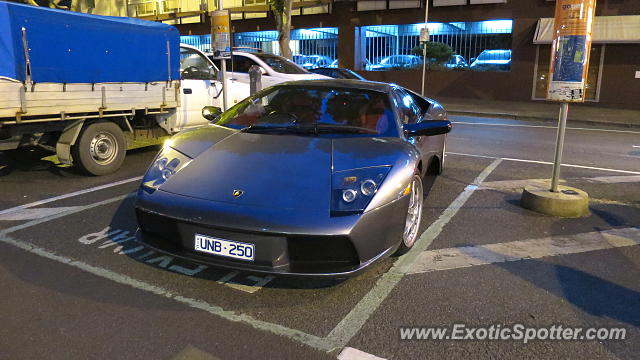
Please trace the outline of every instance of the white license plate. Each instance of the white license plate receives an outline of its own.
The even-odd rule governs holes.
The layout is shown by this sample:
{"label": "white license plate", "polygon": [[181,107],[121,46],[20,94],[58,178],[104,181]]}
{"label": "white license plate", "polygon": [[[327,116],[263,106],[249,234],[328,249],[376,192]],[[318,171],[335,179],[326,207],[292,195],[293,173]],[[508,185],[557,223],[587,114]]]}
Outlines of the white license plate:
{"label": "white license plate", "polygon": [[195,240],[194,249],[198,251],[221,256],[245,260],[253,261],[254,259],[255,248],[253,244],[250,244],[232,241],[222,239],[199,234],[195,234]]}

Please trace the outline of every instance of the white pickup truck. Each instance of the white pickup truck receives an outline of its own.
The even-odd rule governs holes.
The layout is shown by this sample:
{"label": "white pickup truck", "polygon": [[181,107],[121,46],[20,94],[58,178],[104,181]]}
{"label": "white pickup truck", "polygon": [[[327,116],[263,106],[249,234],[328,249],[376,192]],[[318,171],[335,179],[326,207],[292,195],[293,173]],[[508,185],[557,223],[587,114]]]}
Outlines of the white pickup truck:
{"label": "white pickup truck", "polygon": [[[222,108],[222,84],[218,79],[218,69],[202,52],[188,45],[180,45],[177,30],[171,26],[134,19],[96,16],[2,2],[0,6],[0,17],[10,17],[10,30],[0,34],[0,48],[0,151],[19,151],[24,148],[39,147],[54,152],[62,163],[77,165],[89,174],[102,175],[114,172],[120,167],[125,157],[128,141],[144,137],[155,138],[173,134],[183,129],[200,126],[208,122],[201,115],[202,107],[210,105]],[[249,84],[235,83],[228,88],[228,102],[231,106],[249,95]]]}

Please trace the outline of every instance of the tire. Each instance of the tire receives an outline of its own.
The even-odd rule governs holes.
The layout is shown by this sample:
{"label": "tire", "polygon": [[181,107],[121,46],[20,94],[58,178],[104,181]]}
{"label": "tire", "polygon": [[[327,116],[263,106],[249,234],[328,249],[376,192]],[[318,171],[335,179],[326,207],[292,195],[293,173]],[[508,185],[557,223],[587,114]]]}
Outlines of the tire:
{"label": "tire", "polygon": [[400,244],[394,255],[397,256],[407,253],[413,246],[418,237],[418,235],[421,220],[424,197],[422,179],[418,173],[415,173],[412,179],[411,187],[410,202],[407,211],[407,216]]}
{"label": "tire", "polygon": [[119,126],[114,123],[104,121],[89,124],[82,129],[76,142],[71,149],[74,164],[83,171],[92,175],[106,175],[117,171],[123,163],[126,151],[126,140],[122,131]]}

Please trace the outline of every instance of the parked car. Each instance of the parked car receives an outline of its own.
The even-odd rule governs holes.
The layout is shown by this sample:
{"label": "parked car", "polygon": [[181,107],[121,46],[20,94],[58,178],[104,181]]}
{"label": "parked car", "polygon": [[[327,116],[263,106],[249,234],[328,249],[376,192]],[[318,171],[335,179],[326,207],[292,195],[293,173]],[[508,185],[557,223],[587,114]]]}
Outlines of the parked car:
{"label": "parked car", "polygon": [[422,64],[422,58],[414,55],[391,55],[393,56],[388,56],[382,59],[379,63],[370,65],[369,68],[371,70],[385,70],[397,68],[406,68],[416,66]]}
{"label": "parked car", "polygon": [[301,66],[306,62],[306,55],[293,55],[292,57],[292,61],[297,64]]}
{"label": "parked car", "polygon": [[512,50],[483,50],[477,58],[472,58],[470,68],[471,70],[480,71],[510,71],[511,60]]}
{"label": "parked car", "polygon": [[445,67],[451,69],[465,69],[469,68],[469,66],[463,56],[459,55],[455,54],[457,55],[452,55],[452,56],[449,60],[449,61],[444,64]]}
{"label": "parked car", "polygon": [[305,58],[304,63],[301,65],[306,69],[311,69],[321,67],[326,67],[331,66],[331,65],[334,61],[335,60],[326,56],[318,55],[307,55]]}
{"label": "parked car", "polygon": [[[329,79],[329,77],[323,75],[312,73],[296,64],[292,61],[283,57],[271,54],[259,52],[233,52],[232,61],[227,60],[226,68],[231,83],[237,82],[249,84],[249,70],[251,66],[256,65],[260,67],[263,75],[261,81],[264,88],[286,81],[297,80],[324,79]],[[221,60],[213,58],[213,54],[207,54],[218,66]]]}
{"label": "parked car", "polygon": [[160,152],[145,175],[137,194],[136,211],[139,227],[138,240],[159,251],[180,258],[215,266],[257,272],[305,276],[327,276],[344,277],[356,274],[378,260],[394,253],[401,254],[409,250],[418,238],[423,204],[423,176],[427,173],[438,173],[442,170],[446,134],[452,127],[441,104],[392,84],[350,80],[288,82],[268,88],[244,100],[226,112],[219,114],[211,107],[203,108],[203,116],[211,120],[211,125],[175,135]]}
{"label": "parked car", "polygon": [[324,68],[309,69],[311,72],[331,77],[332,78],[343,79],[347,79],[366,80],[365,78],[351,70],[343,68],[337,68],[328,67]]}

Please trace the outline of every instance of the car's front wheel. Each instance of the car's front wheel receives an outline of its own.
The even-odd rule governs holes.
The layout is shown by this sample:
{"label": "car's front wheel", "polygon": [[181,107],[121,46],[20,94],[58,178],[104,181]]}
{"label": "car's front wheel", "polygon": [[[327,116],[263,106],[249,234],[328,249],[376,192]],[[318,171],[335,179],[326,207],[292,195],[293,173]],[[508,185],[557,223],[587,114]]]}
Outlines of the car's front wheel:
{"label": "car's front wheel", "polygon": [[411,187],[409,204],[406,217],[405,225],[402,237],[402,241],[395,255],[401,255],[409,251],[413,246],[419,235],[419,229],[422,213],[424,196],[423,193],[423,187],[422,180],[418,173],[414,175],[411,181]]}

